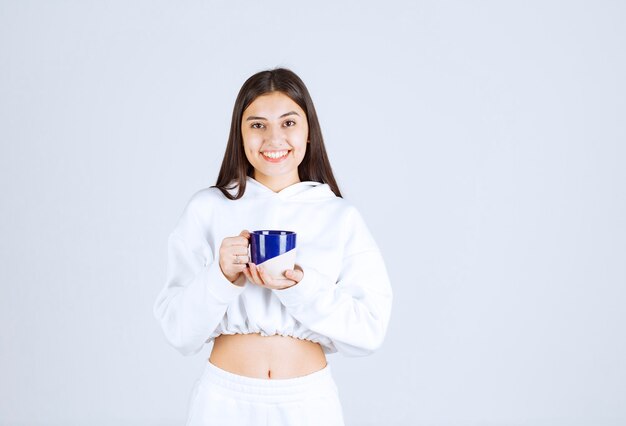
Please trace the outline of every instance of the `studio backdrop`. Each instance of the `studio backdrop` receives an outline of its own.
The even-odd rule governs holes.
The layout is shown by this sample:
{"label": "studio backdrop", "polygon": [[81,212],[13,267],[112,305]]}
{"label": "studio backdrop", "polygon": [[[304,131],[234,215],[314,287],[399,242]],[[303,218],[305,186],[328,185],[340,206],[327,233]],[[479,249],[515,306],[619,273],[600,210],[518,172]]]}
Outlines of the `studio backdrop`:
{"label": "studio backdrop", "polygon": [[224,154],[235,97],[243,82],[255,72],[276,67],[290,68],[304,80],[314,101],[333,170],[345,198],[360,210],[383,254],[395,295],[390,324],[383,346],[370,357],[329,356],[348,425],[527,426],[614,426],[626,424],[626,171],[626,26],[626,4],[614,1],[323,1],[319,2],[251,1],[0,1],[0,425],[182,425],[190,393],[210,353],[211,345],[187,358],[169,346],[151,310],[154,300],[166,281],[167,239],[191,194],[214,184]]}

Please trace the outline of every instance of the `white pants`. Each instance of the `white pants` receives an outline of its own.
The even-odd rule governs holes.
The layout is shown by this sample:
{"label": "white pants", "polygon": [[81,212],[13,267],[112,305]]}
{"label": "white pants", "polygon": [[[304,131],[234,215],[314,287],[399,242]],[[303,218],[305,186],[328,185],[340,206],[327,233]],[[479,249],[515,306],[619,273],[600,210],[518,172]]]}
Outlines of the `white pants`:
{"label": "white pants", "polygon": [[329,364],[321,370],[305,376],[286,379],[270,379],[252,378],[231,373],[221,369],[207,361],[204,372],[195,384],[189,403],[187,426],[221,425],[226,426],[297,426],[301,425],[312,426],[344,426],[343,416],[336,385],[332,377]]}

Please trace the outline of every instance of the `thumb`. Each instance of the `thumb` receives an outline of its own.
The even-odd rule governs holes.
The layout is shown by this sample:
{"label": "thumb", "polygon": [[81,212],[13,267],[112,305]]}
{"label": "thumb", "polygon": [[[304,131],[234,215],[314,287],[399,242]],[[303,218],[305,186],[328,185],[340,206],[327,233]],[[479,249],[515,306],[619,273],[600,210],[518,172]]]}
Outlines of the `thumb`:
{"label": "thumb", "polygon": [[295,270],[289,270],[285,271],[285,276],[290,279],[294,281],[298,282],[302,280],[304,275],[303,271],[301,269],[297,269]]}
{"label": "thumb", "polygon": [[248,239],[249,239],[250,235],[250,232],[247,230],[245,229],[241,231],[239,235],[244,237]]}

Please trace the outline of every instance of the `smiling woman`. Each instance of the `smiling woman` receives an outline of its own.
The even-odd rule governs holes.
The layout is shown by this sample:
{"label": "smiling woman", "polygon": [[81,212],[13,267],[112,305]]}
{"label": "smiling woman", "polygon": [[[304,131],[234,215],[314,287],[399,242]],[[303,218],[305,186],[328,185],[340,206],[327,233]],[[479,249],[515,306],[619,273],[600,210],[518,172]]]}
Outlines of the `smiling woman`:
{"label": "smiling woman", "polygon": [[[322,133],[313,102],[306,86],[296,74],[284,68],[260,72],[250,77],[243,85],[236,99],[232,116],[229,137],[224,157],[215,186],[229,199],[240,199],[245,191],[248,177],[255,177],[256,166],[268,157],[277,156],[276,151],[294,150],[300,144],[298,151],[288,153],[296,161],[289,163],[290,167],[295,164],[299,181],[313,181],[327,184],[337,197],[341,197],[341,193],[334,177],[324,144]],[[267,151],[268,156],[262,156],[260,150]],[[237,192],[234,196],[230,191],[236,188]],[[307,144],[302,148],[303,136]],[[293,155],[304,155],[299,159]],[[275,148],[277,141],[280,148]],[[255,159],[256,165],[250,160]]]}
{"label": "smiling woman", "polygon": [[[214,342],[210,357],[190,399],[188,425],[343,425],[342,407],[326,356],[337,351],[349,356],[369,355],[382,344],[390,317],[392,293],[385,265],[377,245],[356,208],[343,199],[331,170],[314,106],[304,83],[292,71],[280,68],[255,74],[244,83],[235,102],[229,138],[216,185],[198,191],[190,199],[169,239],[167,283],[155,301],[154,311],[170,343],[185,355],[195,354],[207,343]],[[266,264],[254,265],[249,257],[250,235],[249,229],[279,229],[291,231],[299,236],[294,269],[283,271],[280,277],[270,276],[264,268]]]}

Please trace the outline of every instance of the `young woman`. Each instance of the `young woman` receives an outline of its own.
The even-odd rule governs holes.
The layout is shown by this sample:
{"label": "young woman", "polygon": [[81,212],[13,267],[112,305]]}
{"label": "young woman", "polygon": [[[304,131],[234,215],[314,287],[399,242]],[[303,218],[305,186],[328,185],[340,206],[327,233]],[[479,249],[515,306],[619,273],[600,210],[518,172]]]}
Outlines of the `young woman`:
{"label": "young woman", "polygon": [[[342,409],[326,355],[337,351],[349,356],[368,355],[380,346],[387,330],[392,302],[392,292],[382,256],[359,212],[343,199],[331,170],[314,106],[303,81],[290,70],[280,68],[256,73],[244,83],[235,102],[228,143],[216,185],[199,190],[191,197],[169,239],[167,280],[154,305],[154,314],[160,322],[168,341],[184,355],[197,354],[206,343],[214,342],[204,372],[195,385],[189,402],[188,425],[343,425]],[[296,266],[281,278],[273,278],[259,265],[251,263],[248,249],[251,230],[287,229],[297,233]]]}

